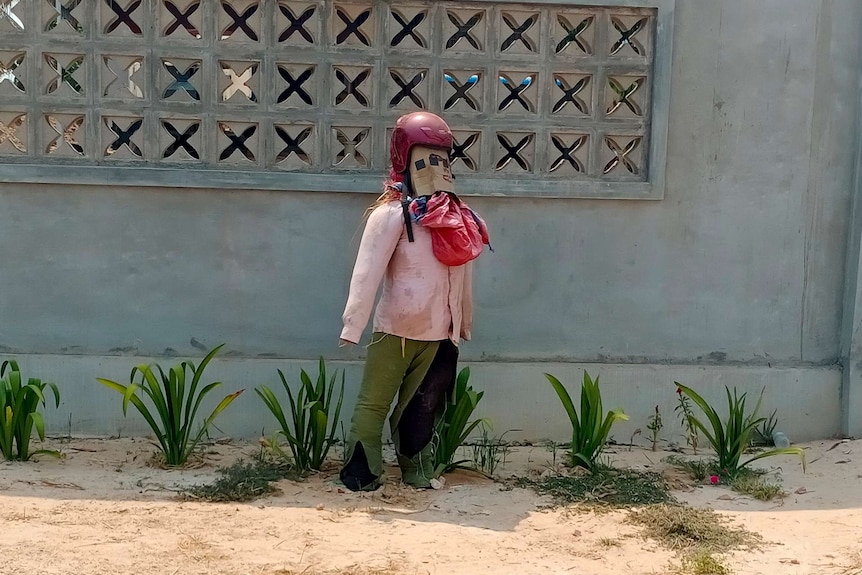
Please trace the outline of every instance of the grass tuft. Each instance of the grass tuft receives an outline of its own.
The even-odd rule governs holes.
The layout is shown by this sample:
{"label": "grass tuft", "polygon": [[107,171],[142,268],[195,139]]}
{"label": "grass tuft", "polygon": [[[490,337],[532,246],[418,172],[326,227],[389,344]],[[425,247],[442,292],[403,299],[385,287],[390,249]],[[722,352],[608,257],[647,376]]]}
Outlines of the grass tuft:
{"label": "grass tuft", "polygon": [[681,457],[672,455],[665,458],[664,462],[687,473],[696,481],[703,482],[709,477],[714,475],[719,477],[720,483],[727,485],[734,491],[764,501],[770,501],[778,497],[784,497],[784,492],[779,481],[769,482],[762,477],[766,472],[762,470],[745,468],[740,469],[733,473],[728,473],[724,470],[719,469],[717,461],[706,459],[689,460]]}
{"label": "grass tuft", "polygon": [[771,483],[756,475],[741,475],[731,481],[730,485],[731,489],[737,492],[748,495],[756,499],[763,501],[770,501],[776,498],[783,498],[785,493],[779,483]]}
{"label": "grass tuft", "polygon": [[672,501],[665,480],[657,473],[601,467],[594,472],[571,476],[551,476],[534,481],[527,478],[518,478],[515,484],[519,487],[529,487],[541,494],[552,496],[558,505],[581,504],[619,508],[666,503]]}
{"label": "grass tuft", "polygon": [[469,447],[472,452],[471,460],[474,468],[490,477],[493,477],[499,465],[506,463],[508,455],[511,449],[511,444],[503,440],[508,430],[499,436],[491,436],[487,424],[483,421],[480,425],[481,433],[480,437],[475,441],[462,444],[466,447]]}
{"label": "grass tuft", "polygon": [[697,552],[682,558],[680,572],[693,575],[730,575],[731,571],[721,560],[715,557],[710,552]]}
{"label": "grass tuft", "polygon": [[716,462],[703,459],[685,459],[676,455],[671,455],[663,459],[664,462],[689,474],[695,480],[700,482],[706,480],[709,476],[718,471]]}
{"label": "grass tuft", "polygon": [[228,467],[217,470],[220,476],[213,483],[194,486],[185,491],[186,498],[213,502],[236,502],[249,501],[279,491],[271,483],[285,478],[295,480],[301,478],[292,465],[261,459],[253,462],[247,462],[239,461]]}

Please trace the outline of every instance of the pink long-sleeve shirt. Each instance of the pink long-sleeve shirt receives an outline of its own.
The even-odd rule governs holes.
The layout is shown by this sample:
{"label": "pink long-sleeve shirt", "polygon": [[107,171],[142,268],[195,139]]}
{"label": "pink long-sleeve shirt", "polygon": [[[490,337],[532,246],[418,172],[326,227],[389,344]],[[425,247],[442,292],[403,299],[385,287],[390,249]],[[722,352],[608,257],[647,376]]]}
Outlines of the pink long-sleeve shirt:
{"label": "pink long-sleeve shirt", "polygon": [[360,245],[350,284],[349,294],[343,317],[342,340],[358,343],[370,317],[379,285],[383,280],[383,288],[374,316],[373,331],[421,341],[437,341],[449,338],[457,345],[461,338],[469,340],[472,324],[472,263],[452,268],[439,262],[433,254],[430,230],[416,223],[412,226],[414,241],[409,243],[400,202],[393,201],[378,207],[369,215]]}

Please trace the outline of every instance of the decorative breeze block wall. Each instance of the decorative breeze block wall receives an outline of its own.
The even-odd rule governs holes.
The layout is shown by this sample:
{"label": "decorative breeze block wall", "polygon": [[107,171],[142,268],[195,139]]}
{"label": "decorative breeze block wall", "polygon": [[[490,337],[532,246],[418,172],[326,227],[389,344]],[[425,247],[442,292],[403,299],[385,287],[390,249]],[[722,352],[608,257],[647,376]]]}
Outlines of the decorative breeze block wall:
{"label": "decorative breeze block wall", "polygon": [[397,116],[418,109],[441,114],[454,129],[453,170],[486,191],[530,195],[530,189],[508,191],[516,181],[536,187],[535,195],[566,195],[570,186],[625,196],[625,184],[649,183],[656,50],[657,8],[494,2],[382,2],[255,0],[0,0],[0,165],[21,164],[166,168],[209,172],[238,171],[281,175],[284,189],[302,189],[310,177],[331,174],[373,175],[379,179],[388,167],[388,137]]}

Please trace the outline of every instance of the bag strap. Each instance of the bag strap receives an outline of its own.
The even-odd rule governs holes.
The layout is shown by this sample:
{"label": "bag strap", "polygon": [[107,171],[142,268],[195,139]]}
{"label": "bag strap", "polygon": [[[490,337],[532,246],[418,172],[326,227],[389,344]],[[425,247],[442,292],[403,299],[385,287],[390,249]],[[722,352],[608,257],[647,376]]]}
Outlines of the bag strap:
{"label": "bag strap", "polygon": [[409,211],[410,198],[402,194],[402,198],[401,202],[403,214],[408,240],[411,244],[414,240],[412,225],[412,218]]}

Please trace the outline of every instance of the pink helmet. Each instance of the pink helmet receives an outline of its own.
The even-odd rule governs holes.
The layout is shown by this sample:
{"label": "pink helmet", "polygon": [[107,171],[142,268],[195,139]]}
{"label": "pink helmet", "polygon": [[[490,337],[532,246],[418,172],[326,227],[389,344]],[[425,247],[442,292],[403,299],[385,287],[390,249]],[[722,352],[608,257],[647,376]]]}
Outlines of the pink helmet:
{"label": "pink helmet", "polygon": [[450,128],[442,118],[430,112],[414,112],[402,116],[397,120],[391,138],[390,152],[393,176],[404,174],[407,170],[411,148],[415,145],[420,145],[443,149],[448,153],[453,147],[453,138]]}

